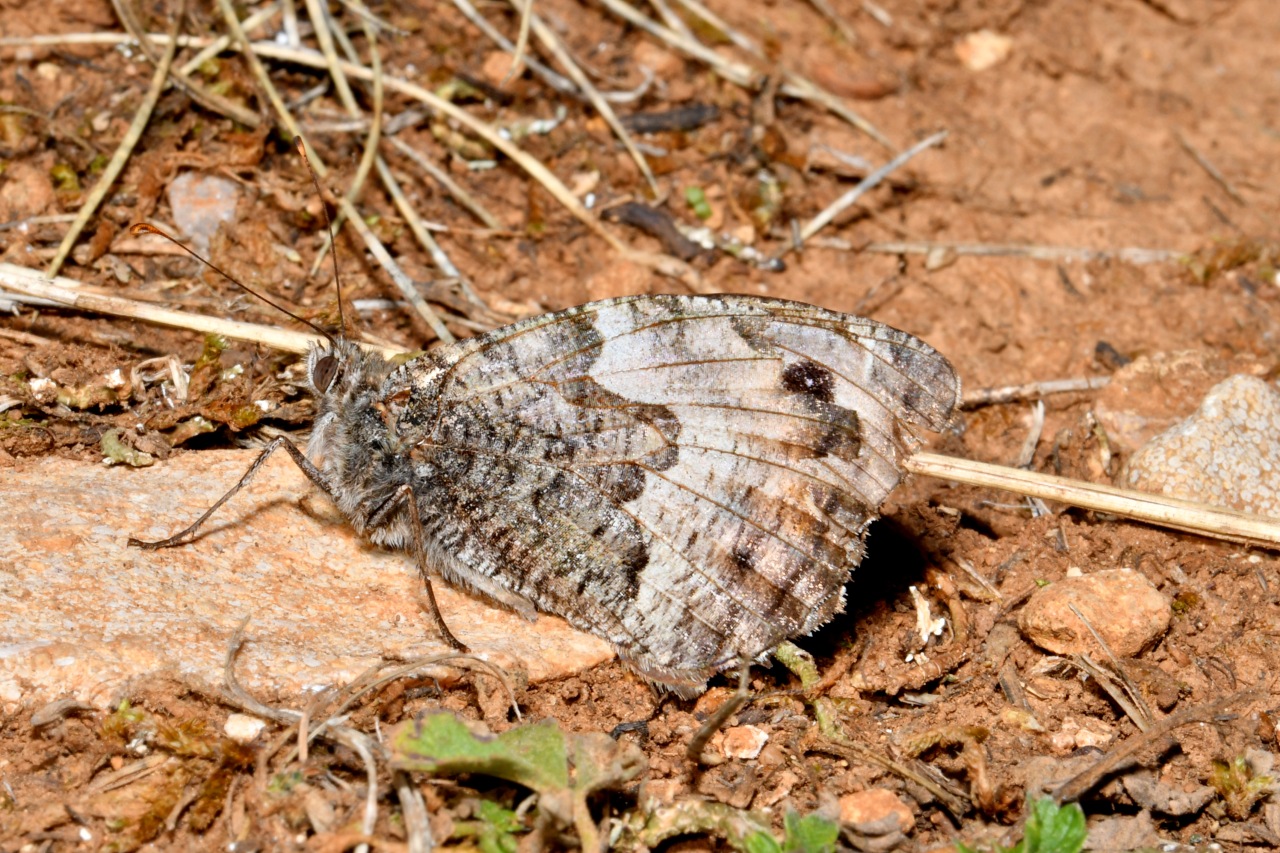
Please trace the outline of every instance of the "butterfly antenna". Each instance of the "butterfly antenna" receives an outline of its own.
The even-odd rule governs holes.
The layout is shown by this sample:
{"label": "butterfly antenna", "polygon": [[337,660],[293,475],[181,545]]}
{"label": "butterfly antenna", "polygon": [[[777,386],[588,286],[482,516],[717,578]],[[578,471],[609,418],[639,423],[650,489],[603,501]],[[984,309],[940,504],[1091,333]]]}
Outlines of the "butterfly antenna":
{"label": "butterfly antenna", "polygon": [[135,236],[143,234],[152,234],[163,238],[177,246],[203,264],[216,272],[231,283],[291,318],[306,325],[327,339],[333,344],[337,343],[333,335],[317,325],[283,307],[276,302],[246,285],[218,266],[177,239],[161,229],[147,223],[138,223],[130,226],[130,233]]}
{"label": "butterfly antenna", "polygon": [[335,286],[337,293],[339,320],[341,325],[341,331],[344,335],[347,331],[343,306],[342,294],[336,248],[336,240],[332,222],[317,173],[311,163],[306,151],[305,145],[301,136],[296,136],[293,140],[295,148],[301,157],[309,172],[321,203],[328,232],[330,237],[331,255],[334,273]]}

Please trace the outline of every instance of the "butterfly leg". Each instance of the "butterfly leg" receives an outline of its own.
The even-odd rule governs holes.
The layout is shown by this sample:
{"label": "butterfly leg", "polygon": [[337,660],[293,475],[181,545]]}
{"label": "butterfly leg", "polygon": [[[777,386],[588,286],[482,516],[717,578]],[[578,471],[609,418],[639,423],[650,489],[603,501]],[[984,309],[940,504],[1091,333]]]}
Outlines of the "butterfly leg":
{"label": "butterfly leg", "polygon": [[748,686],[750,661],[744,658],[740,663],[738,688],[734,695],[728,698],[703,724],[690,740],[686,749],[686,757],[696,765],[701,764],[703,751],[710,738],[725,725],[729,718],[744,706],[750,697]]}
{"label": "butterfly leg", "polygon": [[469,652],[468,647],[454,636],[445,622],[438,606],[428,568],[428,553],[416,498],[410,484],[400,485],[393,497],[369,519],[370,527],[382,526],[402,505],[407,511],[409,516],[409,525],[412,541],[413,558],[418,568],[426,593],[429,609],[429,614],[439,633],[448,645],[461,652]]}
{"label": "butterfly leg", "polygon": [[191,525],[174,535],[162,540],[150,542],[130,537],[127,545],[148,550],[154,550],[176,546],[189,542],[208,519],[229,500],[252,481],[258,470],[274,451],[281,448],[285,449],[293,461],[313,483],[333,500],[334,492],[326,477],[290,440],[284,437],[278,437],[269,443],[238,482]]}

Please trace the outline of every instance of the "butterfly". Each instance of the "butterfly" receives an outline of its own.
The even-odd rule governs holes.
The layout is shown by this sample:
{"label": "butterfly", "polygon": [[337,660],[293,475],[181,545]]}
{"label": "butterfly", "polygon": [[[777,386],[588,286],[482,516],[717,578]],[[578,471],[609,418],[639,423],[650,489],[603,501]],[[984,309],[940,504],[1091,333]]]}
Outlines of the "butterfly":
{"label": "butterfly", "polygon": [[[622,661],[650,681],[683,696],[696,695],[713,673],[763,656],[785,639],[812,632],[843,609],[845,585],[864,554],[867,527],[903,474],[900,462],[913,444],[912,426],[944,429],[960,399],[960,379],[946,358],[918,338],[880,323],[799,303],[757,297],[658,295],[603,300],[526,320],[395,363],[339,337],[312,347],[305,372],[316,399],[316,419],[306,454],[282,437],[273,441],[238,485],[191,527],[151,548],[179,544],[243,485],[271,452],[283,447],[360,532],[379,545],[411,552],[430,590],[430,573],[526,616],[549,612],[612,643]],[[436,612],[444,637],[458,644]]]}

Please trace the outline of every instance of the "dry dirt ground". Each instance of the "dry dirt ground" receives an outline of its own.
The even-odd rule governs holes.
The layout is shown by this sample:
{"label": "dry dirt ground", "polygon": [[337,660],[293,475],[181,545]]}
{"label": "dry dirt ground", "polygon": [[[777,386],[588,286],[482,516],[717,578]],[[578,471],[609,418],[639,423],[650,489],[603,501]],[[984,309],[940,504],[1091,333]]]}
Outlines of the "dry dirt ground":
{"label": "dry dirt ground", "polygon": [[[1280,6],[1271,0],[1107,0],[1091,3],[955,0],[831,0],[842,27],[802,0],[711,0],[712,10],[763,47],[756,61],[685,11],[692,33],[727,58],[804,75],[838,95],[900,150],[940,129],[950,134],[855,204],[776,272],[715,252],[691,261],[709,289],[786,297],[875,318],[923,337],[953,360],[967,388],[1109,375],[1135,359],[1184,350],[1269,377],[1277,368],[1276,183],[1280,146]],[[732,684],[724,678],[698,703],[658,696],[615,663],[517,696],[526,718],[556,718],[570,732],[612,732],[645,754],[647,775],[591,802],[599,821],[695,795],[739,809],[836,813],[841,796],[877,788],[893,792],[910,813],[898,836],[845,838],[869,849],[924,849],[1001,837],[1015,827],[1038,780],[1066,778],[1139,735],[1133,719],[1104,690],[1021,638],[1015,623],[1028,594],[1070,570],[1136,569],[1174,603],[1171,628],[1127,666],[1157,718],[1214,710],[1143,749],[1080,800],[1092,821],[1119,818],[1115,847],[1166,839],[1238,849],[1280,847],[1280,824],[1266,797],[1263,754],[1276,751],[1280,565],[1272,554],[1055,506],[1039,519],[1010,495],[917,478],[895,493],[849,588],[849,614],[801,643],[816,656],[827,708],[850,741],[928,772],[961,804],[952,813],[928,790],[874,763],[833,753],[818,737],[815,699],[781,666],[752,671],[753,702],[732,721],[767,732],[768,747],[755,759],[730,758],[695,773],[683,754],[690,734]],[[344,849],[355,844],[366,788],[359,760],[347,749],[316,744],[303,762],[282,749],[236,748],[218,737],[229,708],[174,683],[153,683],[127,697],[139,714],[77,710],[33,727],[34,704],[8,706],[0,720],[0,847],[7,849]],[[703,189],[714,228],[746,237],[767,254],[868,171],[894,153],[822,107],[778,92],[779,73],[753,90],[725,81],[592,2],[536,0],[537,9],[604,90],[645,90],[616,109],[624,116],[702,104],[719,108],[708,123],[641,136],[672,218],[698,225],[685,190]],[[323,240],[313,189],[282,133],[244,128],[173,88],[163,93],[131,159],[63,273],[112,292],[269,324],[279,320],[179,255],[141,249],[124,229],[134,221],[173,222],[165,190],[180,171],[229,175],[245,190],[234,219],[212,240],[212,259],[312,318],[333,318],[330,275],[306,276]],[[187,408],[165,411],[157,399],[39,402],[28,380],[48,375],[67,388],[158,355],[198,362],[201,336],[88,314],[26,307],[0,320],[0,465],[21,466],[34,455],[99,459],[102,434],[148,417],[159,434],[198,412],[217,427],[160,454],[263,441],[267,431],[305,428],[307,407],[272,384],[287,357],[234,344],[213,365],[245,367],[238,379],[202,363]],[[684,291],[686,285],[622,258],[513,164],[452,123],[425,114],[408,120],[397,137],[428,154],[492,212],[500,228],[485,227],[393,147],[382,149],[421,217],[450,227],[438,240],[492,312],[440,295],[457,335],[496,319],[626,294]],[[43,268],[67,229],[66,213],[75,213],[142,102],[153,67],[135,52],[104,44],[0,47],[0,250],[9,262]],[[387,73],[454,90],[454,101],[483,120],[512,125],[565,113],[563,122],[519,141],[570,186],[593,193],[597,208],[647,196],[644,179],[596,112],[525,72],[504,83],[502,55],[449,2],[375,2],[370,9],[400,30],[378,40]],[[1033,469],[1107,483],[1128,453],[1093,425],[1098,391],[1050,396]],[[345,188],[358,164],[368,127],[342,124],[343,110],[322,72],[277,62],[267,69],[334,170],[326,184]],[[357,706],[349,724],[369,732],[440,706],[499,731],[513,724],[488,687],[465,679],[449,687],[397,682]],[[1029,402],[971,408],[934,449],[974,459],[1012,464],[1029,434]],[[437,842],[467,848],[481,799],[515,809],[525,790],[477,776],[422,786]],[[123,31],[107,2],[3,0],[0,37]],[[439,275],[375,179],[357,202],[410,275],[425,281]],[[264,117],[270,110],[244,60],[229,52],[197,71],[198,81]],[[386,276],[345,233],[338,251],[352,301],[392,297]],[[404,309],[376,308],[360,315],[369,332],[409,349],[431,337]],[[103,807],[103,777],[138,766],[137,731],[147,727],[164,769],[133,781],[115,776],[118,813]],[[399,850],[405,824],[384,772],[376,844]],[[911,584],[949,623],[920,653]],[[189,2],[187,33],[223,32],[216,6]],[[1042,247],[1042,252],[915,251],[918,245]],[[263,392],[288,405],[259,422],[243,406]],[[504,3],[480,8],[501,31],[514,35],[518,20]],[[690,834],[665,843],[671,850],[724,847],[710,835]],[[524,845],[576,843],[549,830],[515,833]],[[164,3],[136,10],[146,29],[168,28]],[[613,231],[646,251],[669,246],[626,225]],[[977,71],[972,50],[991,43],[1008,53]],[[1232,788],[1214,768],[1251,754]],[[332,12],[365,50],[358,20],[334,3]],[[384,112],[399,117],[418,106],[389,91]],[[1160,803],[1122,779],[1137,773],[1164,793]],[[1190,804],[1170,801],[1216,783],[1213,797]],[[1226,708],[1212,705],[1248,687],[1261,691]],[[1188,414],[1200,397],[1175,395],[1170,406]],[[468,170],[463,160],[492,159],[494,169]]]}

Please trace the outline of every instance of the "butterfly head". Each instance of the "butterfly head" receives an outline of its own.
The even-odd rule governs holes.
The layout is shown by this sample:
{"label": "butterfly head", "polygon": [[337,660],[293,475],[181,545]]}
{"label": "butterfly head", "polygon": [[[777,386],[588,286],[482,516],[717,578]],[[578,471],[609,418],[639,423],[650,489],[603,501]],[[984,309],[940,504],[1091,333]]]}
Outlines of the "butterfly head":
{"label": "butterfly head", "polygon": [[379,355],[361,348],[357,343],[341,337],[337,337],[312,345],[306,356],[306,383],[317,400],[341,400],[360,388],[376,388],[383,380],[387,371],[386,361]]}

